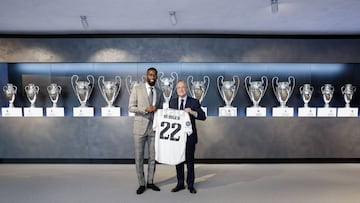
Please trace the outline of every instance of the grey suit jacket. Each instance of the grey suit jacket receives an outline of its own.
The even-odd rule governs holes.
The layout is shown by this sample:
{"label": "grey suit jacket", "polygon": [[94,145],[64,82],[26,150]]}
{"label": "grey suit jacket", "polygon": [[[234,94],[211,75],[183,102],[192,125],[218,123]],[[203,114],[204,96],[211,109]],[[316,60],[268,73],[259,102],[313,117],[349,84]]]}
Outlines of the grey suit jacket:
{"label": "grey suit jacket", "polygon": [[[150,119],[153,119],[153,115],[150,113],[148,113],[144,110],[150,105],[146,88],[145,83],[132,87],[131,93],[129,101],[129,111],[135,113],[134,124],[134,128],[133,130],[134,134],[142,135],[145,134],[149,123]],[[162,92],[159,88],[155,87],[154,89],[156,92],[156,102],[155,106],[159,109],[161,109],[164,101]]]}

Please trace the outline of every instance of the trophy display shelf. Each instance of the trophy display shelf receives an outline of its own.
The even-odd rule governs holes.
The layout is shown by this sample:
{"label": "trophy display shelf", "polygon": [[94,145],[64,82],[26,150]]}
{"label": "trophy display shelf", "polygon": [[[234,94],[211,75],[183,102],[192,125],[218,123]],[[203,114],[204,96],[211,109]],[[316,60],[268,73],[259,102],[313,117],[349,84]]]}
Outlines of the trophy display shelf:
{"label": "trophy display shelf", "polygon": [[316,108],[312,107],[299,107],[298,110],[298,117],[316,117]]}
{"label": "trophy display shelf", "polygon": [[275,117],[293,117],[294,115],[294,108],[292,107],[273,107],[272,110],[272,116]]}
{"label": "trophy display shelf", "polygon": [[64,107],[47,107],[46,110],[46,116],[49,117],[64,117]]}
{"label": "trophy display shelf", "polygon": [[73,117],[94,117],[94,107],[73,107]]}
{"label": "trophy display shelf", "polygon": [[266,117],[266,108],[264,107],[247,107],[246,110],[246,117]]}
{"label": "trophy display shelf", "polygon": [[18,107],[2,107],[1,109],[2,113],[2,117],[22,117],[23,115],[22,108]]}
{"label": "trophy display shelf", "polygon": [[339,107],[337,110],[337,117],[358,117],[358,108],[356,107]]}
{"label": "trophy display shelf", "polygon": [[24,107],[24,117],[43,117],[43,108],[41,107]]}
{"label": "trophy display shelf", "polygon": [[318,107],[317,110],[317,117],[336,117],[337,115],[337,108],[333,107]]}
{"label": "trophy display shelf", "polygon": [[219,107],[219,117],[237,117],[237,107]]}
{"label": "trophy display shelf", "polygon": [[102,107],[101,110],[101,116],[104,117],[120,117],[121,113],[121,108],[119,107]]}

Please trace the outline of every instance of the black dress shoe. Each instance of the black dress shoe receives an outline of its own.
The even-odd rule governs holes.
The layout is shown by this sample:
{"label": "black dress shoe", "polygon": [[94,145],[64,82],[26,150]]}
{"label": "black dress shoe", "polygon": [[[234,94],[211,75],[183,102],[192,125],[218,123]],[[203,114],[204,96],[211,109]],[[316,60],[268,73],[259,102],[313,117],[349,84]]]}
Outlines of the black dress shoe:
{"label": "black dress shoe", "polygon": [[176,187],[171,190],[171,192],[177,192],[182,190],[186,188],[182,185],[177,185]]}
{"label": "black dress shoe", "polygon": [[155,191],[160,191],[160,188],[158,187],[154,184],[147,184],[147,188],[149,188]]}
{"label": "black dress shoe", "polygon": [[146,190],[145,186],[141,186],[137,189],[136,193],[139,194],[145,193],[143,192]]}
{"label": "black dress shoe", "polygon": [[195,188],[191,187],[192,188],[188,188],[189,192],[193,194],[196,194],[197,192]]}

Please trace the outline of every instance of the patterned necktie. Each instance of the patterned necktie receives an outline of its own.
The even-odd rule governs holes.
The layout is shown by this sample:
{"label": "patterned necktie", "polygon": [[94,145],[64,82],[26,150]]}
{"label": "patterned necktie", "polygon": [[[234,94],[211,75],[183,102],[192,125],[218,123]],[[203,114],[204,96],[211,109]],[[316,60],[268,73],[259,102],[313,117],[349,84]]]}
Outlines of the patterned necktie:
{"label": "patterned necktie", "polygon": [[153,87],[150,87],[149,101],[150,105],[153,105]]}
{"label": "patterned necktie", "polygon": [[181,99],[180,108],[180,110],[184,110],[184,99]]}

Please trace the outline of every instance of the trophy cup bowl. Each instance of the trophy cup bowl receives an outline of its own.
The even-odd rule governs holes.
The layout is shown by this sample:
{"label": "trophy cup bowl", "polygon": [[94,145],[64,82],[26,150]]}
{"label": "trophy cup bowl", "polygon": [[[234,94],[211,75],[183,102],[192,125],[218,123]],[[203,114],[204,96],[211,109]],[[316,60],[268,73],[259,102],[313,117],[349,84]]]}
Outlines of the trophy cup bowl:
{"label": "trophy cup bowl", "polygon": [[308,108],[308,104],[311,99],[313,91],[314,91],[314,88],[309,84],[302,84],[304,85],[299,88],[299,90],[301,95],[304,103],[304,107],[307,108]]}
{"label": "trophy cup bowl", "polygon": [[249,76],[247,76],[244,81],[246,90],[250,98],[250,99],[253,103],[253,107],[259,107],[259,104],[266,91],[268,84],[268,80],[266,76],[262,76],[261,79],[261,81],[251,81],[251,77]]}
{"label": "trophy cup bowl", "polygon": [[87,75],[87,81],[79,81],[79,76],[75,75],[74,74],[71,78],[71,81],[72,87],[81,105],[79,106],[82,107],[86,107],[86,103],[90,96],[94,86],[94,77],[91,75]]}
{"label": "trophy cup bowl", "polygon": [[53,108],[56,108],[57,106],[57,102],[62,89],[61,86],[58,85],[54,83],[53,83],[51,84],[47,87],[47,89],[48,93],[51,101],[52,101],[53,105]]}
{"label": "trophy cup bowl", "polygon": [[354,92],[355,94],[356,88],[356,87],[351,84],[345,84],[345,85],[341,87],[341,91],[343,95],[345,103],[345,107],[350,107],[350,103],[352,99]]}
{"label": "trophy cup bowl", "polygon": [[37,96],[37,95],[39,91],[39,86],[37,86],[33,84],[27,84],[29,85],[25,86],[25,90],[27,97],[31,104],[30,108],[31,107],[35,107],[35,103]]}
{"label": "trophy cup bowl", "polygon": [[294,89],[295,85],[295,79],[293,76],[289,76],[288,79],[288,81],[284,81],[280,82],[278,81],[279,79],[276,75],[274,78],[273,76],[272,82],[273,90],[276,97],[280,104],[280,107],[286,107],[286,103],[290,97]]}
{"label": "trophy cup bowl", "polygon": [[334,87],[330,84],[325,84],[325,85],[321,87],[321,91],[323,96],[323,98],[325,105],[324,107],[329,107],[329,104],[332,99],[334,92]]}
{"label": "trophy cup bowl", "polygon": [[191,96],[191,97],[195,98],[199,100],[199,103],[201,103],[206,94],[207,93],[210,81],[210,80],[209,76],[205,76],[203,77],[203,81],[193,81],[193,76],[189,75],[187,79],[187,83],[189,88],[189,92]]}
{"label": "trophy cup bowl", "polygon": [[106,81],[104,80],[104,76],[100,76],[98,79],[98,84],[100,88],[100,91],[102,95],[106,101],[108,105],[107,108],[113,107],[113,103],[117,97],[120,91],[121,85],[121,80],[120,76],[115,76],[115,79],[113,80]]}
{"label": "trophy cup bowl", "polygon": [[9,102],[9,107],[11,108],[15,107],[14,106],[13,102],[14,104],[15,96],[17,91],[17,87],[14,85],[10,83],[7,84],[7,85],[3,87],[3,90],[6,98]]}
{"label": "trophy cup bowl", "polygon": [[164,73],[162,72],[160,72],[160,87],[163,93],[164,99],[165,99],[165,103],[168,104],[172,95],[173,90],[174,88],[174,84],[176,84],[178,80],[178,75],[176,72],[172,72],[171,75],[171,77],[164,77]]}
{"label": "trophy cup bowl", "polygon": [[136,81],[138,80],[133,80],[131,75],[128,75],[125,79],[125,83],[127,91],[128,91],[129,95],[131,94],[131,91],[133,87],[138,85],[144,82],[145,80],[143,76],[142,81],[143,82]]}
{"label": "trophy cup bowl", "polygon": [[239,76],[235,75],[234,75],[232,81],[224,81],[224,77],[223,76],[219,76],[217,79],[217,82],[218,90],[220,94],[226,105],[225,107],[232,107],[231,104],[237,93],[239,88],[240,83],[240,79]]}

